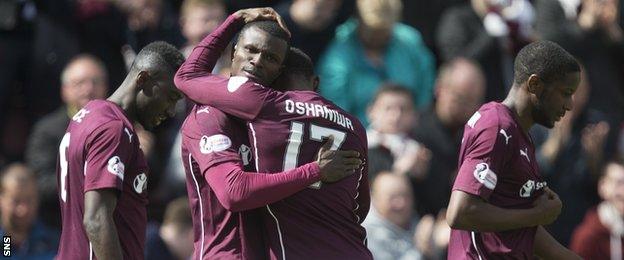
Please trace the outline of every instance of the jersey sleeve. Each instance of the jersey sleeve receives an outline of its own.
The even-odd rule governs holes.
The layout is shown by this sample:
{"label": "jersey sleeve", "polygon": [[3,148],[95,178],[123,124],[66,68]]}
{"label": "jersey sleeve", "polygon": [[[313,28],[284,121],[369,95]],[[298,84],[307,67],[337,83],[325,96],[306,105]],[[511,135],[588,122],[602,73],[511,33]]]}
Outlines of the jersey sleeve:
{"label": "jersey sleeve", "polygon": [[124,126],[122,121],[117,120],[106,123],[101,126],[88,137],[86,141],[86,151],[84,192],[92,190],[111,188],[119,190],[122,190],[126,165],[132,162],[135,150],[128,137],[124,132]]}
{"label": "jersey sleeve", "polygon": [[487,201],[489,197],[496,187],[499,176],[504,173],[504,166],[507,160],[507,156],[509,152],[508,145],[505,140],[499,133],[499,128],[496,124],[485,128],[477,132],[474,140],[466,148],[464,155],[464,159],[461,163],[453,190],[460,190],[480,197]]}
{"label": "jersey sleeve", "polygon": [[176,81],[176,85],[180,91],[184,93],[187,97],[196,103],[207,105],[218,108],[225,113],[247,121],[250,121],[258,117],[272,90],[252,82],[247,77],[235,76],[228,78],[213,74],[206,74],[203,76],[191,78],[181,81]]}

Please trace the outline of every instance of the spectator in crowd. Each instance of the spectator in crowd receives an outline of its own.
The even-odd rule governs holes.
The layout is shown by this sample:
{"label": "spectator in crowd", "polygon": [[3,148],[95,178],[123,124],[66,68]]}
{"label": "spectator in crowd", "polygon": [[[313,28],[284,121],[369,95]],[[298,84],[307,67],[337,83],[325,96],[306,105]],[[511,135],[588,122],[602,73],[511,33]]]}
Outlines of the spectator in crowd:
{"label": "spectator in crowd", "polygon": [[624,259],[624,165],[620,162],[610,162],[607,165],[598,185],[600,196],[604,201],[600,203],[597,207],[588,211],[583,221],[576,229],[572,238],[571,249],[585,259]]}
{"label": "spectator in crowd", "polygon": [[369,178],[374,180],[376,172],[386,171],[390,171],[416,179],[422,179],[427,170],[430,160],[430,151],[409,136],[415,123],[416,117],[416,112],[411,97],[411,92],[407,89],[396,84],[386,83],[381,86],[372,100],[368,112],[368,117],[371,122],[367,131],[369,151]]}
{"label": "spectator in crowd", "polygon": [[159,228],[156,224],[152,224],[148,227],[145,251],[145,259],[175,260],[183,260],[190,259],[193,249],[193,228],[191,215],[188,198],[184,197],[180,197],[172,201],[167,205],[162,225]]}
{"label": "spectator in crowd", "polygon": [[601,113],[586,107],[591,90],[585,73],[581,73],[581,81],[573,97],[573,109],[568,113],[550,130],[536,125],[530,132],[537,146],[536,155],[541,172],[548,184],[559,196],[565,206],[559,217],[549,228],[553,236],[564,245],[568,245],[574,229],[582,220],[583,214],[598,201],[595,188],[605,159],[604,153],[609,127]]}
{"label": "spectator in crowd", "polygon": [[314,64],[316,64],[320,56],[334,36],[335,29],[339,24],[343,22],[351,15],[347,12],[352,10],[351,1],[335,0],[295,0],[291,2],[285,1],[276,7],[276,11],[281,15],[290,31],[295,32],[291,36],[291,45],[300,49],[310,56]]}
{"label": "spectator in crowd", "polygon": [[[619,0],[592,0],[572,1],[538,0],[536,4],[536,32],[540,38],[553,41],[570,50],[585,66],[588,83],[594,87],[589,96],[587,106],[605,114],[611,129],[618,129],[624,118],[624,75],[621,70],[624,65],[624,37],[622,31],[620,16],[621,5]],[[606,157],[611,158],[616,149],[617,131],[611,131],[607,138]]]}
{"label": "spectator in crowd", "polygon": [[400,0],[357,0],[357,19],[351,19],[337,28],[335,37],[320,60],[318,67],[321,80],[320,89],[321,94],[360,119],[367,126],[366,109],[381,82],[390,81],[406,86],[412,93],[413,101],[419,109],[428,106],[432,100],[432,90],[435,74],[435,64],[431,53],[424,44],[418,32],[413,28],[399,22],[402,6]]}
{"label": "spectator in crowd", "polygon": [[424,178],[416,182],[414,188],[418,202],[418,213],[422,215],[427,214],[436,214],[448,205],[452,185],[457,169],[457,164],[464,124],[469,118],[480,106],[484,100],[486,84],[485,77],[477,64],[464,58],[457,58],[441,66],[435,88],[436,101],[426,112],[422,113],[419,121],[414,130],[414,138],[430,150],[432,155],[429,170],[424,174]]}
{"label": "spectator in crowd", "polygon": [[503,1],[481,0],[472,0],[468,3],[450,8],[444,12],[437,30],[436,42],[439,53],[443,61],[448,61],[457,57],[464,57],[474,60],[479,63],[486,76],[487,87],[486,94],[486,101],[501,100],[508,91],[507,86],[512,86],[513,74],[513,58],[518,50],[532,39],[531,25],[535,14],[529,0],[513,0]]}
{"label": "spectator in crowd", "polygon": [[71,117],[92,99],[100,99],[105,97],[108,91],[107,72],[103,63],[93,55],[81,54],[72,59],[65,67],[61,74],[61,95],[64,105],[39,120],[35,125],[29,138],[25,155],[27,164],[37,174],[42,201],[41,217],[49,225],[60,227],[60,217],[57,194],[56,165],[58,153],[58,146],[65,132]]}
{"label": "spectator in crowd", "polygon": [[2,213],[0,219],[0,236],[11,236],[11,257],[18,259],[38,260],[51,259],[55,256],[57,250],[60,235],[58,231],[51,229],[47,227],[37,220],[37,215],[39,204],[36,175],[22,163],[14,163],[5,168],[0,179],[0,210]]}
{"label": "spectator in crowd", "polygon": [[226,8],[224,3],[220,0],[185,0],[182,4],[181,8],[180,23],[181,31],[186,40],[186,42],[182,48],[182,53],[187,57],[199,42],[225,20],[226,14]]}
{"label": "spectator in crowd", "polygon": [[173,12],[173,9],[169,1],[157,0],[132,0],[130,1],[113,1],[116,5],[126,15],[128,28],[127,35],[127,44],[131,47],[134,52],[138,52],[142,48],[151,42],[159,40],[166,41],[176,46],[180,46],[182,42],[182,36],[179,31],[178,20],[177,14]]}
{"label": "spectator in crowd", "polygon": [[[443,219],[432,225],[429,216],[427,223],[418,224],[419,220],[413,210],[413,197],[412,190],[406,177],[398,174],[387,172],[382,172],[377,175],[372,185],[372,200],[373,208],[363,224],[367,231],[368,245],[375,259],[381,260],[433,258],[438,258],[443,252],[449,237],[450,230]],[[428,242],[439,240],[443,241],[446,237],[446,242],[439,245]],[[417,241],[417,237],[423,239],[429,241]],[[424,252],[432,253],[429,255],[423,255]],[[417,231],[417,226],[424,228]],[[425,230],[425,226],[431,227],[436,226]]]}

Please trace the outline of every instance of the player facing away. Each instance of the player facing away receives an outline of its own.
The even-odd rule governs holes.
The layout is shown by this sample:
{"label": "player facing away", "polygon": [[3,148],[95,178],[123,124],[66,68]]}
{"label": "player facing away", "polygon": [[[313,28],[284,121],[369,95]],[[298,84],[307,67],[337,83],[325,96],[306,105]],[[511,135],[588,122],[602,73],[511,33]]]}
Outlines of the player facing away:
{"label": "player facing away", "polygon": [[[243,171],[247,167],[252,166],[253,160],[244,122],[227,115],[215,108],[203,105],[196,105],[186,119],[182,127],[182,159],[184,163],[187,177],[187,188],[193,215],[193,222],[195,234],[194,251],[192,259],[267,259],[268,250],[264,242],[260,211],[251,209],[261,207],[287,197],[318,181],[332,183],[352,174],[353,170],[360,167],[361,162],[355,151],[330,151],[332,139],[320,150],[318,160],[284,172],[271,174],[248,172]],[[235,15],[247,23],[268,18],[262,12],[258,16],[248,17],[255,12],[240,10]],[[209,73],[216,63],[211,63],[201,67],[206,70],[197,75]],[[224,30],[222,26],[216,30]],[[217,31],[213,36],[221,34]],[[283,37],[288,37],[284,31]]]}
{"label": "player facing away", "polygon": [[184,60],[182,54],[172,45],[162,42],[155,42],[144,47],[136,57],[127,76],[119,88],[106,100],[95,100],[90,102],[73,117],[60,144],[57,171],[62,219],[62,231],[57,259],[144,259],[144,242],[145,238],[148,171],[146,162],[132,123],[137,122],[147,129],[155,127],[168,117],[173,116],[174,106],[183,95],[173,86],[173,75]]}
{"label": "player facing away", "polygon": [[[281,92],[262,86],[272,81],[266,80],[276,44],[276,39],[269,33],[251,23],[244,26],[238,17],[230,16],[215,33],[207,37],[197,46],[175,76],[176,86],[196,102],[213,106],[228,114],[246,121],[257,172],[276,172],[289,170],[315,160],[324,137],[333,136],[332,150],[356,150],[365,162],[367,154],[367,142],[364,128],[358,120],[318,94],[314,91],[318,85],[318,78],[314,75],[311,61],[305,56],[303,66],[295,68],[286,63],[284,69],[291,70],[285,74],[298,73],[296,86],[289,86],[293,91]],[[267,206],[263,212],[270,259],[373,259],[365,244],[366,233],[361,224],[369,210],[370,198],[366,166],[364,165],[354,174],[339,182],[328,184],[317,183],[287,198]],[[241,31],[233,53],[232,77],[226,78],[210,74],[206,67],[215,62],[239,29]]]}
{"label": "player facing away", "polygon": [[459,170],[453,188],[447,212],[447,220],[452,229],[447,259],[533,259],[535,254],[543,259],[578,259],[578,257],[559,243],[542,227],[551,223],[559,216],[562,205],[557,195],[549,189],[539,173],[533,141],[527,131],[536,123],[551,128],[568,111],[572,109],[572,95],[579,84],[580,69],[576,60],[557,44],[547,41],[537,41],[526,46],[517,55],[514,66],[515,76],[513,86],[503,103],[491,102],[483,105],[468,121],[465,127],[459,158]]}

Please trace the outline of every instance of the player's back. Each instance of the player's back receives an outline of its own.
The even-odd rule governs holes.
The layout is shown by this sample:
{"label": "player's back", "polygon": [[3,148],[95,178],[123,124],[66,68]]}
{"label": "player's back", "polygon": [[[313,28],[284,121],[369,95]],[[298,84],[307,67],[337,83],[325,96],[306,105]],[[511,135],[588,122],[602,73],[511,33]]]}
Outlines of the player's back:
{"label": "player's back", "polygon": [[[265,221],[268,230],[272,257],[280,259],[364,259],[372,257],[365,245],[366,230],[360,225],[368,211],[370,200],[366,166],[364,166],[353,175],[335,183],[311,187],[283,200],[268,206]],[[367,143],[365,129],[358,120],[313,91],[290,91],[285,93],[271,92],[265,100],[269,105],[264,106],[258,117],[249,123],[250,141],[254,150],[258,172],[277,172],[290,169],[315,160],[324,138],[332,134],[335,139],[331,149],[350,150],[358,151],[363,159],[367,156]]]}
{"label": "player's back", "polygon": [[96,100],[90,102],[73,117],[60,144],[57,171],[58,184],[63,226],[57,259],[89,259],[94,255],[83,226],[84,206],[84,194],[88,191],[102,189],[114,189],[119,192],[114,219],[123,253],[124,259],[142,259],[145,236],[147,196],[145,191],[147,184],[147,167],[131,122],[119,107],[110,101]]}
{"label": "player's back", "polygon": [[[263,259],[266,251],[261,234],[262,230],[259,211],[255,210],[241,211],[234,212],[226,209],[218,199],[213,187],[208,183],[206,175],[207,169],[224,162],[234,162],[243,161],[241,167],[246,166],[250,163],[248,159],[249,149],[247,145],[246,130],[240,123],[235,123],[233,118],[212,107],[195,105],[187,117],[180,131],[182,135],[182,157],[186,174],[187,190],[190,202],[194,232],[194,250],[192,259]],[[239,151],[244,159],[239,158]]]}

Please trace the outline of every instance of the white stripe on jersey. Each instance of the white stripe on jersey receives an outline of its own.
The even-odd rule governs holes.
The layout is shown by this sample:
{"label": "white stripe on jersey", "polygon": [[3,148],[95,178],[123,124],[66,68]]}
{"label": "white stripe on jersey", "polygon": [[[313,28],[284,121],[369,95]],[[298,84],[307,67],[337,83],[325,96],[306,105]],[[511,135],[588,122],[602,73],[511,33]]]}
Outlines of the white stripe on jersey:
{"label": "white stripe on jersey", "polygon": [[198,182],[193,171],[192,159],[192,155],[189,153],[188,161],[189,165],[189,168],[194,181],[196,187],[199,200],[200,213],[201,233],[201,244],[198,259],[201,260],[203,256],[204,242],[205,233],[204,232],[204,217],[203,212],[202,199],[199,187]]}
{"label": "white stripe on jersey", "polygon": [[[279,222],[277,218],[271,210],[268,204],[266,207],[268,211],[275,221],[277,228],[278,235],[280,243],[282,254],[282,260],[286,260],[285,253],[285,248],[283,242],[282,234]],[[249,123],[249,127],[252,132],[253,141],[253,145],[255,158],[255,163],[256,171],[260,173],[259,166],[259,158],[258,153],[257,140],[255,130],[252,123]]]}
{"label": "white stripe on jersey", "polygon": [[476,244],[475,232],[473,231],[471,231],[471,239],[476,252],[478,256],[479,260],[483,260],[483,259],[480,254]]}
{"label": "white stripe on jersey", "polygon": [[93,251],[91,242],[89,242],[89,259],[92,260],[93,260]]}

